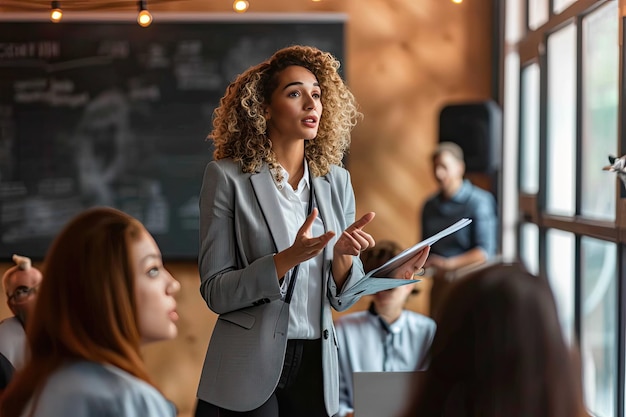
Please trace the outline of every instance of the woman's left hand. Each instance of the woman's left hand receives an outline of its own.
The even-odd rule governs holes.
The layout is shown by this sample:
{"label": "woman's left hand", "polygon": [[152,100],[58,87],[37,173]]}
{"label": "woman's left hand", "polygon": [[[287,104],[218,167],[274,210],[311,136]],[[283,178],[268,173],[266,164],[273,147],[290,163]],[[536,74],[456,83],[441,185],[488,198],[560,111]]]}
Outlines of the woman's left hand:
{"label": "woman's left hand", "polygon": [[424,274],[424,266],[429,255],[430,250],[430,246],[427,246],[403,264],[394,270],[392,276],[396,278],[405,279],[415,279],[415,276],[420,276]]}
{"label": "woman's left hand", "polygon": [[375,241],[373,237],[362,229],[373,220],[375,216],[375,212],[369,212],[356,221],[345,230],[338,239],[334,246],[334,255],[348,255],[357,256],[364,250],[375,246]]}

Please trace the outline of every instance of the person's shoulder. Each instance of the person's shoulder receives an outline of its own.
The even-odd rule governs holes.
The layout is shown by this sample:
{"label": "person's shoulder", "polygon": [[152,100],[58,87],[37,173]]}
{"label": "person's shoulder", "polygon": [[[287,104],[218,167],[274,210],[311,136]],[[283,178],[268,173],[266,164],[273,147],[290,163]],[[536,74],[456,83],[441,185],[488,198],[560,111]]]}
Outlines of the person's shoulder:
{"label": "person's shoulder", "polygon": [[341,166],[337,165],[331,165],[328,172],[325,176],[330,179],[334,178],[345,181],[349,180],[350,176],[350,172],[345,168]]}
{"label": "person's shoulder", "polygon": [[90,362],[76,362],[63,367],[53,374],[47,382],[37,406],[36,416],[50,416],[61,411],[73,411],[80,416],[118,415],[128,417],[133,417],[143,415],[147,412],[154,416],[165,417],[174,415],[172,407],[153,386],[139,379],[116,367]]}
{"label": "person's shoulder", "polygon": [[495,216],[496,214],[496,201],[494,196],[491,192],[472,184],[470,184],[472,188],[465,205],[472,211],[472,215],[484,219]]}
{"label": "person's shoulder", "polygon": [[333,187],[340,189],[345,188],[346,185],[351,183],[351,179],[350,174],[348,170],[340,166],[336,165],[331,165],[328,172],[316,178],[326,181]]}
{"label": "person's shoulder", "polygon": [[331,164],[329,169],[329,173],[333,173],[335,175],[349,175],[349,171],[344,167],[339,165],[333,164]]}
{"label": "person's shoulder", "polygon": [[205,180],[208,178],[212,180],[216,178],[226,178],[237,181],[238,180],[249,177],[250,174],[243,173],[241,164],[230,158],[226,158],[218,160],[213,160],[207,163],[205,170]]}
{"label": "person's shoulder", "polygon": [[11,316],[0,321],[0,334],[9,333],[15,332],[24,333],[23,327],[20,322],[15,316]]}
{"label": "person's shoulder", "polygon": [[367,311],[359,311],[355,312],[349,313],[343,315],[339,317],[335,320],[335,326],[339,328],[340,327],[350,327],[357,326],[361,325],[368,320],[370,313]]}
{"label": "person's shoulder", "polygon": [[412,326],[417,326],[421,327],[434,328],[436,327],[436,323],[434,319],[430,317],[414,311],[408,310],[404,310],[404,314],[406,315]]}
{"label": "person's shoulder", "polygon": [[15,317],[10,317],[0,322],[0,353],[16,368],[22,365],[25,361],[27,348],[26,333],[20,321]]}
{"label": "person's shoulder", "polygon": [[15,316],[10,316],[0,320],[0,327],[11,326],[16,326],[16,325],[21,327],[21,325],[17,317]]}
{"label": "person's shoulder", "polygon": [[217,169],[225,171],[241,172],[241,165],[230,158],[224,158],[217,160],[212,160],[207,163],[207,169]]}
{"label": "person's shoulder", "polygon": [[2,346],[13,345],[17,344],[22,344],[26,336],[25,331],[21,323],[17,318],[13,316],[5,319],[0,322],[0,351]]}
{"label": "person's shoulder", "polygon": [[495,201],[495,199],[492,193],[470,182],[469,181],[469,185],[471,190],[470,198],[473,199],[477,200],[479,199],[485,201],[483,200]]}
{"label": "person's shoulder", "polygon": [[110,367],[102,364],[91,362],[82,361],[69,364],[64,366],[55,372],[50,378],[48,385],[55,387],[64,387],[64,391],[70,391],[76,394],[99,395],[114,395],[117,390],[125,390],[132,386],[135,378],[126,373],[123,374],[112,371]]}

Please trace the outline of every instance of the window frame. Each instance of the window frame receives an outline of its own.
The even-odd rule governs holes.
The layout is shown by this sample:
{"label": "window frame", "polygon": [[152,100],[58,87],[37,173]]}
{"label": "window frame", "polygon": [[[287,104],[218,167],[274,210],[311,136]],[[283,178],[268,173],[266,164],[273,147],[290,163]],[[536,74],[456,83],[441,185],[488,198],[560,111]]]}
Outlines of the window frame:
{"label": "window frame", "polygon": [[[581,340],[582,314],[581,308],[582,300],[581,243],[583,237],[589,237],[617,244],[617,315],[616,320],[617,380],[614,409],[617,416],[626,417],[625,397],[626,381],[626,188],[617,179],[615,187],[616,199],[615,220],[602,220],[590,218],[581,215],[582,197],[582,169],[576,169],[574,215],[566,216],[548,213],[546,209],[547,169],[547,98],[548,81],[547,42],[548,36],[569,24],[576,25],[576,66],[575,141],[576,151],[574,163],[576,167],[582,167],[583,117],[583,35],[582,24],[585,17],[611,1],[618,1],[619,25],[619,79],[618,120],[616,144],[620,155],[626,153],[626,90],[623,83],[626,78],[626,60],[624,50],[626,43],[626,0],[577,0],[559,14],[553,12],[554,0],[549,0],[548,21],[533,30],[529,29],[529,0],[513,0],[507,2],[520,1],[525,14],[523,32],[514,44],[514,50],[519,56],[517,111],[517,130],[516,146],[518,155],[517,178],[508,183],[517,187],[517,202],[516,253],[519,258],[521,246],[521,228],[524,223],[536,224],[538,231],[538,268],[540,274],[547,275],[547,232],[552,229],[573,233],[575,237],[574,268],[574,338]],[[521,190],[522,145],[520,140],[524,131],[520,121],[525,120],[522,98],[524,85],[521,75],[526,67],[536,62],[539,66],[539,130],[538,159],[539,181],[537,194],[526,193]]]}

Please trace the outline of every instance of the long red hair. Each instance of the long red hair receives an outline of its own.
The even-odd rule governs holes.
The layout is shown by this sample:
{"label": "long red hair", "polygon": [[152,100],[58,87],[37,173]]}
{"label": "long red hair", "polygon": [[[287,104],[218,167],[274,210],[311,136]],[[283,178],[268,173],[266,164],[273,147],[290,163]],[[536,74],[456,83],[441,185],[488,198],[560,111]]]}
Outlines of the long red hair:
{"label": "long red hair", "polygon": [[31,353],[30,360],[15,376],[0,399],[0,414],[4,417],[19,417],[27,403],[44,385],[51,374],[65,363],[77,360],[83,360],[114,365],[137,377],[150,383],[140,352],[140,336],[137,321],[134,278],[129,258],[130,249],[129,245],[144,229],[143,225],[131,216],[111,208],[93,208],[81,213],[69,222],[52,243],[44,261],[43,278],[34,313],[27,327],[27,338]]}

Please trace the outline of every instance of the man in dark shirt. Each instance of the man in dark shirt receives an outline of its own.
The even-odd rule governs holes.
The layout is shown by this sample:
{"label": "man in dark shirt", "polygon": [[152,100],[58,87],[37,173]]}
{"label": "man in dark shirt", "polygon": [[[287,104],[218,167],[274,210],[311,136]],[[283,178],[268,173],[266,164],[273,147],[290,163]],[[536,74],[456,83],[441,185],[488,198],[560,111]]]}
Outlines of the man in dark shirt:
{"label": "man in dark shirt", "polygon": [[435,178],[439,185],[439,191],[427,200],[422,210],[422,235],[426,238],[449,226],[464,217],[472,219],[472,224],[440,240],[433,245],[425,267],[435,268],[438,274],[454,271],[467,266],[484,262],[495,255],[497,243],[497,221],[495,200],[492,194],[474,185],[469,180],[464,179],[465,167],[463,150],[453,142],[441,142],[432,156]]}

